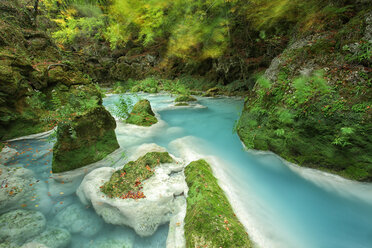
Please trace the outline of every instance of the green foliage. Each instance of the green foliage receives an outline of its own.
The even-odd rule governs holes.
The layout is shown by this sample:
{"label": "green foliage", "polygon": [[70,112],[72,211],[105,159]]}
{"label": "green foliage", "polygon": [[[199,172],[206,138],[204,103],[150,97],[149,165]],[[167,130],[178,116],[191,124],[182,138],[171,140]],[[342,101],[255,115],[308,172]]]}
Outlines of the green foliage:
{"label": "green foliage", "polygon": [[121,169],[114,172],[108,182],[104,183],[104,185],[100,187],[102,192],[106,194],[110,198],[122,197],[129,193],[136,193],[142,189],[142,183],[153,175],[155,167],[163,163],[171,163],[174,161],[167,152],[150,152],[134,161],[128,163]]}
{"label": "green foliage", "polygon": [[160,80],[160,79],[153,77],[149,77],[145,79],[137,82],[136,82],[131,89],[131,92],[140,92],[153,93],[157,93],[160,89],[160,84],[159,86]]}
{"label": "green foliage", "polygon": [[344,51],[349,51],[349,53],[346,57],[346,60],[349,62],[353,62],[358,64],[361,63],[365,64],[366,66],[370,66],[372,65],[371,60],[372,62],[372,44],[371,42],[362,40],[359,44],[358,42],[358,46],[355,52],[353,53],[352,54],[348,45],[346,45],[343,47]]}
{"label": "green foliage", "polygon": [[336,137],[332,143],[332,144],[342,146],[340,147],[344,147],[351,144],[349,141],[351,135],[355,132],[354,128],[348,127],[344,127],[342,128],[341,128],[339,133]]}
{"label": "green foliage", "polygon": [[145,46],[153,45],[155,41],[165,40],[168,44],[168,54],[177,56],[182,58],[201,57],[217,57],[224,51],[228,38],[225,34],[228,30],[228,16],[229,4],[222,0],[217,0],[213,2],[200,0],[196,1],[187,0],[186,2],[179,0],[174,1],[166,0],[155,1],[147,0],[115,0],[110,9],[110,13],[115,21],[112,21],[106,35],[115,47],[119,44],[125,43],[135,38]]}
{"label": "green foliage", "polygon": [[354,104],[352,107],[352,111],[359,113],[363,113],[367,111],[370,107],[371,105],[372,107],[372,103],[365,102],[363,103]]}
{"label": "green foliage", "polygon": [[217,180],[213,175],[210,165],[204,160],[199,160],[190,163],[185,169],[186,180],[189,190],[187,200],[187,207],[184,227],[185,231],[186,247],[237,247],[246,248],[253,247],[243,225],[240,223],[223,191],[219,186]]}
{"label": "green foliage", "polygon": [[78,19],[72,18],[65,20],[60,19],[60,29],[53,33],[52,37],[59,43],[64,44],[71,44],[81,37],[91,37],[97,40],[101,39],[103,36],[102,31],[105,26],[104,19],[101,17],[83,17]]}
{"label": "green foliage", "polygon": [[30,96],[26,98],[26,102],[33,111],[40,111],[40,110],[45,108],[46,106],[46,95],[40,91],[34,90]]}
{"label": "green foliage", "polygon": [[277,135],[279,137],[284,137],[285,131],[284,129],[278,129],[274,131],[275,135]]}
{"label": "green foliage", "polygon": [[278,120],[284,124],[292,124],[294,121],[294,116],[290,111],[286,109],[282,109],[277,112],[278,116]]}
{"label": "green foliage", "polygon": [[113,114],[123,121],[128,118],[129,115],[134,105],[134,102],[131,96],[122,94],[119,97],[118,102],[117,100],[114,104],[114,106],[111,110]]}

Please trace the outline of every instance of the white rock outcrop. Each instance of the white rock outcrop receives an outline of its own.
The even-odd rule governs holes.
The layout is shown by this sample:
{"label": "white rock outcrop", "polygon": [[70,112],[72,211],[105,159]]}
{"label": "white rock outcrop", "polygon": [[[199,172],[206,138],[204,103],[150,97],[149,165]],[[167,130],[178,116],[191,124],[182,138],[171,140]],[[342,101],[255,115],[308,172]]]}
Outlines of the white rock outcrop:
{"label": "white rock outcrop", "polygon": [[[173,244],[177,238],[183,245],[183,226],[178,222],[182,222],[179,213],[186,209],[186,203],[184,193],[187,189],[184,173],[183,174],[184,163],[178,162],[161,164],[155,168],[155,172],[153,176],[143,182],[143,192],[147,198],[137,200],[129,199],[110,198],[100,191],[100,186],[109,180],[115,169],[110,167],[96,169],[86,176],[77,191],[77,194],[84,205],[92,204],[97,214],[103,217],[106,222],[117,225],[124,225],[132,227],[139,236],[149,236],[153,235],[159,226],[169,222],[174,223],[173,231],[179,228],[182,229],[180,237],[172,233],[169,243]],[[162,151],[165,149],[153,144],[149,145],[139,146],[136,153],[138,156],[130,156],[131,160],[137,159],[141,155],[145,154],[143,150],[148,152],[157,151]],[[173,222],[171,218],[176,218]],[[167,246],[171,248],[177,246]]]}

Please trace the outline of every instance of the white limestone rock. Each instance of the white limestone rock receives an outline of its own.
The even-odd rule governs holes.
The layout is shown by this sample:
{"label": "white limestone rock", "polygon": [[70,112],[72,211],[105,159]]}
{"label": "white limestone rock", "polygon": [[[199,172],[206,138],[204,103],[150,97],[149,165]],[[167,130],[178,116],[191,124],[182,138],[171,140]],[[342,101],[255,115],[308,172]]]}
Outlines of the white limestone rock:
{"label": "white limestone rock", "polygon": [[[169,230],[166,245],[167,248],[184,248],[186,243],[184,235],[184,219],[186,215],[186,211],[187,205],[186,198],[182,196],[183,197],[177,197],[175,203],[176,204],[178,209],[177,214],[176,214],[171,218],[169,226]],[[185,191],[185,195],[187,195],[186,193]]]}
{"label": "white limestone rock", "polygon": [[80,204],[72,204],[65,208],[55,216],[55,221],[59,223],[58,226],[67,229],[70,233],[74,234],[78,234],[87,237],[91,237],[97,234],[103,226],[103,222],[98,218],[96,218],[95,214],[92,210],[88,209]]}
{"label": "white limestone rock", "polygon": [[[177,215],[180,210],[177,198],[184,198],[183,194],[187,187],[183,172],[184,164],[179,162],[169,163],[161,164],[155,168],[155,172],[153,176],[143,182],[143,192],[146,198],[137,200],[131,199],[108,198],[105,194],[101,192],[100,186],[109,180],[115,169],[111,168],[100,168],[93,171],[86,176],[77,191],[77,194],[83,204],[92,204],[96,212],[108,223],[118,225],[124,225],[132,227],[139,236],[149,236],[153,235],[159,226],[170,221],[173,216]],[[149,148],[148,152],[155,150],[162,151],[159,146],[153,145],[145,145],[138,148],[138,153],[133,153],[141,155],[144,147]]]}
{"label": "white limestone rock", "polygon": [[1,215],[0,218],[0,243],[4,242],[8,242],[15,243],[19,245],[23,244],[25,241],[30,239],[41,233],[45,229],[46,221],[44,215],[40,212],[28,210],[22,210],[18,209]]}

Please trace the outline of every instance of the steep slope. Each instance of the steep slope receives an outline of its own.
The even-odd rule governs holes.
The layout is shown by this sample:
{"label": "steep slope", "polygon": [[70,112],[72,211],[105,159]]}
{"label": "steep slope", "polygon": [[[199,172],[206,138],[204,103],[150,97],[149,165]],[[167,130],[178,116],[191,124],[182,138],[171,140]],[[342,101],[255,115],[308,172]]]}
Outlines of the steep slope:
{"label": "steep slope", "polygon": [[338,19],[338,23],[320,32],[310,35],[298,32],[294,35],[287,49],[272,61],[264,76],[258,80],[253,91],[246,99],[242,115],[237,126],[238,133],[247,147],[262,150],[270,150],[290,161],[302,165],[336,173],[348,178],[364,181],[372,181],[372,76],[372,5],[360,11],[347,13],[348,18]]}
{"label": "steep slope", "polygon": [[94,95],[99,103],[100,94],[87,75],[76,69],[73,62],[75,58],[69,57],[62,53],[44,31],[36,27],[32,10],[27,8],[19,1],[0,1],[0,140],[12,138],[48,130],[52,127],[49,111],[53,111],[71,101],[70,97],[80,95],[82,99],[90,99]]}

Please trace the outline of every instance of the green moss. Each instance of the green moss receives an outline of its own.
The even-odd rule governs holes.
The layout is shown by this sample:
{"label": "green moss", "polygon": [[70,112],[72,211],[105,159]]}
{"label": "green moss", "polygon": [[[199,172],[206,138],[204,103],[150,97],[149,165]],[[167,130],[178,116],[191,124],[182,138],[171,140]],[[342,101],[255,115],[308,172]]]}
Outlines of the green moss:
{"label": "green moss", "polygon": [[0,136],[3,140],[7,140],[19,137],[35,134],[47,131],[50,129],[44,124],[46,123],[40,123],[36,121],[38,120],[29,120],[19,119],[14,121],[13,121],[9,124],[7,129],[6,129],[3,134],[0,130]]}
{"label": "green moss", "polygon": [[59,150],[59,146],[55,146],[53,159],[52,170],[55,174],[56,173],[73,170],[95,162],[100,160],[104,158],[118,148],[120,147],[117,142],[115,133],[112,129],[104,133],[96,143],[90,145],[86,145],[76,149],[72,150],[63,151],[63,152]]}
{"label": "green moss", "polygon": [[[247,101],[238,124],[237,132],[247,147],[260,150],[270,150],[287,160],[302,166],[310,167],[337,174],[350,179],[362,181],[372,181],[372,157],[369,151],[372,150],[372,138],[369,134],[372,130],[370,118],[369,102],[354,93],[356,87],[369,94],[370,90],[362,84],[348,88],[334,85],[330,93],[323,93],[313,89],[307,85],[301,88],[309,87],[305,93],[309,95],[304,97],[288,86],[288,81],[277,80],[267,91],[258,87],[256,95]],[[341,99],[340,94],[345,94],[346,99]],[[352,130],[347,134],[342,130]]]}
{"label": "green moss", "polygon": [[176,104],[174,105],[176,106],[189,106],[189,104],[185,102],[180,102]]}
{"label": "green moss", "polygon": [[126,123],[131,124],[132,124],[140,126],[150,126],[158,122],[157,118],[153,116],[145,114],[132,114],[127,118]]}
{"label": "green moss", "polygon": [[135,104],[129,116],[126,120],[126,123],[132,124],[140,126],[150,126],[158,122],[157,118],[156,118],[154,113],[151,108],[150,102],[148,100],[144,99],[145,100],[141,100]]}
{"label": "green moss", "polygon": [[135,193],[139,191],[142,187],[142,182],[147,179],[151,177],[154,173],[154,168],[161,163],[171,163],[173,160],[167,152],[150,152],[135,161],[132,161],[128,163],[121,169],[113,173],[109,181],[104,184],[101,188],[101,191],[110,197],[120,197],[130,192]]}
{"label": "green moss", "polygon": [[5,144],[0,142],[0,152],[1,152],[5,145],[3,145]]}
{"label": "green moss", "polygon": [[186,180],[189,190],[187,200],[187,210],[185,220],[185,229],[186,247],[190,248],[195,247],[252,247],[250,240],[243,226],[235,215],[231,206],[223,191],[219,186],[217,180],[213,175],[212,171],[208,163],[203,160],[199,160],[191,163],[185,169]]}
{"label": "green moss", "polygon": [[182,95],[178,97],[175,99],[175,102],[184,102],[197,101],[197,99],[196,98],[189,95]]}
{"label": "green moss", "polygon": [[218,87],[214,87],[209,89],[203,94],[203,96],[208,97],[213,97],[220,94],[220,89]]}
{"label": "green moss", "polygon": [[115,120],[102,105],[91,110],[87,113],[77,116],[69,123],[59,125],[57,132],[57,141],[54,147],[52,169],[55,173],[67,171],[75,169],[100,160],[102,159],[119,147],[114,130],[116,126]]}

